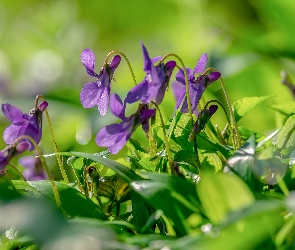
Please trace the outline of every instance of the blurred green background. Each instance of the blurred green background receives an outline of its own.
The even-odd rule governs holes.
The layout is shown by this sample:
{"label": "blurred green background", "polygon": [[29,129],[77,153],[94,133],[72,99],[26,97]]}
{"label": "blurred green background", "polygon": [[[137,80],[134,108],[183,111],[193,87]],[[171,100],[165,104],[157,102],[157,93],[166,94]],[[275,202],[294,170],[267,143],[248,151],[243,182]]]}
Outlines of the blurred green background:
{"label": "blurred green background", "polygon": [[[141,81],[144,76],[140,39],[145,43],[151,57],[174,52],[182,58],[187,67],[194,67],[201,54],[207,52],[210,59],[210,65],[218,69],[222,74],[232,103],[242,97],[274,95],[275,97],[254,110],[251,114],[241,120],[240,124],[250,129],[268,133],[282,124],[282,117],[268,107],[272,104],[294,100],[286,87],[281,84],[280,71],[285,68],[295,80],[295,17],[295,3],[291,0],[162,0],[155,1],[141,0],[114,0],[110,1],[96,0],[79,1],[71,0],[56,0],[48,1],[26,0],[21,1],[1,0],[0,5],[0,102],[9,102],[27,112],[33,107],[35,95],[42,94],[49,102],[49,112],[59,148],[63,151],[79,150],[91,153],[101,151],[94,142],[96,134],[101,127],[117,120],[108,113],[105,118],[99,115],[96,108],[86,110],[80,105],[79,94],[82,86],[93,79],[88,76],[80,61],[80,52],[88,46],[96,53],[96,71],[98,72],[108,52],[115,49],[124,52],[130,61],[134,70],[137,82]],[[112,85],[112,92],[118,92],[123,98],[134,84],[126,64],[123,60],[115,75],[115,81]],[[218,81],[209,87],[204,96],[205,100],[214,99],[225,101]],[[45,153],[53,152],[48,131],[47,123],[45,123],[42,143]],[[172,113],[175,103],[170,89],[164,103],[169,117]],[[215,116],[213,121],[223,128],[225,121],[221,109]],[[0,118],[0,128],[2,132],[9,122],[1,113]],[[5,146],[1,139],[0,146]]]}

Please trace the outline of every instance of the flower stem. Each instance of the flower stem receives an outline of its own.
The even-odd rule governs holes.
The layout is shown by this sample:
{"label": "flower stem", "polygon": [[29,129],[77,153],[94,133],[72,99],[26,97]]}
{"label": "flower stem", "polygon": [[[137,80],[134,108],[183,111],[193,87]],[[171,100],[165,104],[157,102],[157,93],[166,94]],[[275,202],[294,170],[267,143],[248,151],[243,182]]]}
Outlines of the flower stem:
{"label": "flower stem", "polygon": [[[225,86],[224,81],[223,83],[222,77],[219,78],[221,85],[221,86],[223,90],[224,95],[226,100],[230,115],[230,118],[231,122],[230,122],[232,129],[233,133],[232,138],[233,136],[233,143],[234,149],[241,147],[241,140],[237,125],[236,120],[235,120],[233,112],[229,99]],[[217,71],[215,68],[211,67],[212,68],[208,68],[204,73],[206,73],[211,70],[216,71]]]}
{"label": "flower stem", "polygon": [[[51,137],[53,144],[54,149],[57,160],[61,173],[66,184],[69,184],[69,181],[67,175],[60,158],[58,154],[58,149],[54,135],[52,127],[51,122],[47,108],[45,110],[46,117],[48,124]],[[44,97],[42,95],[38,95],[36,98],[36,99],[40,99],[44,101],[45,101]]]}
{"label": "flower stem", "polygon": [[178,59],[181,65],[185,76],[186,92],[187,101],[188,107],[188,111],[190,118],[191,126],[193,127],[193,114],[191,105],[190,94],[189,87],[188,76],[186,68],[181,58],[177,55],[173,53],[172,53],[164,56],[161,60],[162,61],[164,61],[166,58],[170,56],[175,57]]}
{"label": "flower stem", "polygon": [[165,147],[166,147],[166,151],[168,159],[170,169],[171,173],[171,174],[175,174],[175,170],[173,166],[173,161],[172,159],[170,150],[168,141],[166,133],[165,126],[161,111],[160,110],[158,105],[154,102],[152,102],[155,106],[157,110],[159,113],[160,118],[163,131]]}
{"label": "flower stem", "polygon": [[122,56],[125,60],[126,61],[132,76],[135,86],[137,85],[134,72],[133,71],[133,70],[129,61],[125,54],[123,52],[116,50],[112,50],[114,51],[109,52],[105,59],[104,64],[107,64],[109,57],[113,54],[118,54]]}
{"label": "flower stem", "polygon": [[20,176],[25,182],[26,180],[26,179],[23,175],[18,169],[15,165],[9,162],[8,165],[10,165]]}
{"label": "flower stem", "polygon": [[36,143],[30,136],[24,135],[19,137],[18,137],[16,142],[23,140],[21,139],[26,139],[30,141],[34,146],[38,153],[41,161],[43,165],[47,175],[49,179],[50,180],[54,195],[56,203],[58,208],[61,208],[61,203],[58,191],[58,189],[51,175],[48,167],[44,157],[43,156],[40,148]]}

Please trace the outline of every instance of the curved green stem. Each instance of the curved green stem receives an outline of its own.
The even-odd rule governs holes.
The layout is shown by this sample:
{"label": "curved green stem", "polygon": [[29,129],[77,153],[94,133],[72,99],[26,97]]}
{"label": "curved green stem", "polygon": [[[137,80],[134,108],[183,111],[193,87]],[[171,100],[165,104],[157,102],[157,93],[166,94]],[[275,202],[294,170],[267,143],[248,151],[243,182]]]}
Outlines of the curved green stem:
{"label": "curved green stem", "polygon": [[134,72],[133,71],[133,70],[129,61],[125,54],[123,52],[116,50],[112,50],[114,51],[109,52],[105,59],[104,64],[107,64],[109,57],[113,54],[118,54],[122,56],[125,60],[128,66],[132,76],[135,86],[137,85]]}
{"label": "curved green stem", "polygon": [[172,159],[170,150],[168,141],[166,133],[165,126],[161,111],[160,110],[158,106],[155,102],[152,102],[155,106],[157,110],[159,113],[160,118],[163,131],[165,147],[166,147],[166,151],[167,155],[170,168],[171,174],[174,174],[175,172],[173,165],[173,161]]}
{"label": "curved green stem", "polygon": [[51,175],[47,164],[44,157],[43,156],[40,148],[36,143],[30,136],[24,135],[17,138],[16,143],[24,139],[26,139],[30,141],[34,146],[38,153],[41,161],[43,165],[47,175],[51,183],[51,184],[55,198],[58,209],[59,208],[61,207],[61,203],[58,191],[58,189]]}
{"label": "curved green stem", "polygon": [[[236,120],[235,120],[233,112],[229,99],[225,86],[224,81],[223,83],[222,77],[219,78],[227,104],[229,111],[230,114],[232,131],[234,132],[233,135],[233,140],[234,148],[236,149],[240,147],[241,145],[241,140],[237,125]],[[206,70],[203,74],[205,74],[212,70],[214,71],[218,71],[215,68],[211,67],[207,69]]]}
{"label": "curved green stem", "polygon": [[26,180],[26,179],[23,175],[18,169],[15,165],[9,162],[8,165],[10,165],[20,176],[25,182]]}
{"label": "curved green stem", "polygon": [[[69,181],[65,170],[62,163],[59,155],[58,154],[59,151],[57,146],[53,131],[52,127],[51,122],[47,108],[45,110],[46,118],[47,120],[50,133],[53,144],[54,149],[57,160],[61,173],[66,184],[69,184]],[[44,97],[42,95],[38,95],[36,99],[40,99],[44,101],[45,101]]]}

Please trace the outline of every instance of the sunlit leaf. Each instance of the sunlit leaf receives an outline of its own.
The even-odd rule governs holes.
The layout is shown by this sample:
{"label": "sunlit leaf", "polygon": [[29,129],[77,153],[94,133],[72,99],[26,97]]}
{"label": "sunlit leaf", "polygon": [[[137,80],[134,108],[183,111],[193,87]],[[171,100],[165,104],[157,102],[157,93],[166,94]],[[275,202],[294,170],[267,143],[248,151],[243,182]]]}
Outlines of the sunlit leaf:
{"label": "sunlit leaf", "polygon": [[280,132],[279,131],[277,142],[276,140],[276,145],[278,148],[282,148],[288,146],[295,146],[295,139],[294,135],[295,125],[295,115],[291,115],[287,120]]}
{"label": "sunlit leaf", "polygon": [[261,249],[276,249],[275,245],[273,241],[273,236],[284,223],[284,219],[281,213],[284,211],[284,207],[282,203],[271,200],[269,201],[258,201],[246,208],[231,214],[227,217],[224,223],[218,226],[214,227],[212,231],[205,235],[198,237],[191,236],[185,237],[168,244],[172,249],[203,249],[207,250],[216,249],[226,249],[230,250],[243,249]]}
{"label": "sunlit leaf", "polygon": [[257,106],[266,100],[271,98],[274,96],[263,96],[259,97],[246,97],[239,100],[234,103],[233,102],[234,115],[235,119],[237,122],[243,117],[251,111]]}
{"label": "sunlit leaf", "polygon": [[198,183],[197,188],[198,194],[205,212],[213,224],[219,223],[226,218],[226,215],[230,212],[235,211],[248,206],[254,202],[254,197],[250,190],[243,181],[236,176],[222,173],[213,174],[204,172],[201,177],[201,181]]}
{"label": "sunlit leaf", "polygon": [[294,101],[290,101],[288,102],[287,102],[276,104],[271,105],[270,107],[275,110],[283,114],[288,116],[295,111],[295,103]]}
{"label": "sunlit leaf", "polygon": [[190,182],[182,178],[174,176],[169,176],[165,174],[148,173],[147,176],[151,179],[149,180],[137,181],[130,183],[134,190],[146,199],[148,203],[156,209],[161,209],[164,213],[173,223],[174,230],[180,235],[184,235],[188,232],[186,219],[193,212],[199,212],[199,202],[197,198],[197,194],[194,185]]}

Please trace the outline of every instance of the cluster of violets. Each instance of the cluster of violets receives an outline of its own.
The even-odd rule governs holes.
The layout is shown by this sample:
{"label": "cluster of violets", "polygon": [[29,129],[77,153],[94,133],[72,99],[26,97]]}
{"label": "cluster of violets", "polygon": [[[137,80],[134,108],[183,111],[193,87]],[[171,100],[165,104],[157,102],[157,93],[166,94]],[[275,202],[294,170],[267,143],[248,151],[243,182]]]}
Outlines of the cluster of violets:
{"label": "cluster of violets", "polygon": [[[149,128],[149,119],[155,115],[156,110],[150,108],[154,104],[158,105],[162,103],[173,71],[177,66],[175,61],[162,62],[160,55],[151,59],[146,48],[141,42],[144,62],[144,70],[146,74],[142,82],[137,85],[130,90],[123,102],[117,94],[110,94],[111,86],[111,82],[113,75],[121,60],[119,55],[114,56],[110,63],[103,66],[98,74],[94,72],[95,62],[95,56],[92,50],[87,48],[82,51],[81,60],[89,75],[96,78],[96,82],[90,82],[84,85],[80,94],[80,99],[84,108],[92,108],[96,106],[101,115],[105,115],[109,106],[112,114],[122,120],[119,124],[113,124],[103,127],[98,133],[96,137],[96,144],[102,147],[107,147],[111,154],[116,154],[121,150],[138,126],[142,125],[143,130],[147,133]],[[202,73],[205,71],[208,59],[207,54],[202,54],[194,69],[187,68],[186,70],[188,77],[190,101],[193,112],[198,115],[197,106],[203,93],[208,86],[220,77],[220,72],[212,72],[208,75]],[[173,83],[172,88],[177,101],[175,109],[179,108],[182,113],[188,112],[188,105],[186,101],[186,88],[184,71],[181,68],[176,74],[176,82]],[[126,105],[131,104],[139,101],[139,106],[135,113],[128,117],[125,116]],[[211,115],[216,111],[216,107],[213,112]]]}
{"label": "cluster of violets", "polygon": [[[80,95],[80,99],[81,103],[84,108],[92,108],[97,106],[99,113],[104,116],[107,112],[109,107],[112,114],[122,121],[117,124],[111,124],[104,127],[96,134],[96,144],[101,147],[107,147],[111,154],[115,154],[119,152],[130,138],[135,130],[141,125],[144,131],[148,134],[149,126],[149,119],[155,116],[156,111],[155,106],[161,104],[164,98],[173,70],[178,67],[175,61],[171,61],[163,62],[164,57],[158,56],[151,59],[145,46],[141,43],[144,62],[144,71],[146,74],[143,80],[129,91],[123,102],[117,93],[111,94],[111,83],[114,73],[121,61],[121,55],[116,55],[111,59],[110,63],[105,63],[98,74],[94,71],[96,60],[95,55],[91,49],[87,48],[82,51],[81,57],[81,61],[89,75],[95,78],[95,81],[86,83],[82,89]],[[17,156],[27,150],[32,151],[36,148],[31,141],[32,140],[38,145],[42,136],[42,114],[49,105],[45,100],[38,105],[38,97],[35,106],[28,114],[24,114],[21,110],[14,106],[7,103],[2,104],[2,112],[12,124],[4,130],[3,139],[8,146],[0,152],[0,174],[4,172],[5,168],[10,162],[12,158]],[[204,73],[205,71],[208,59],[207,54],[203,54],[198,61],[194,69],[186,68],[191,109],[195,115],[211,117],[218,107],[214,104],[208,109],[198,112],[197,107],[203,93],[208,86],[219,78],[221,74],[218,72]],[[172,88],[176,101],[175,109],[179,109],[183,113],[188,113],[188,104],[186,96],[186,77],[183,69],[179,69],[176,75],[176,81],[172,83]],[[27,180],[33,180],[44,179],[45,175],[41,168],[41,164],[40,159],[33,156],[26,156],[19,159],[19,164],[25,167],[23,174]],[[139,105],[134,113],[127,117],[125,113],[127,104],[131,104],[139,101]],[[203,126],[198,118],[193,130],[198,131]]]}

